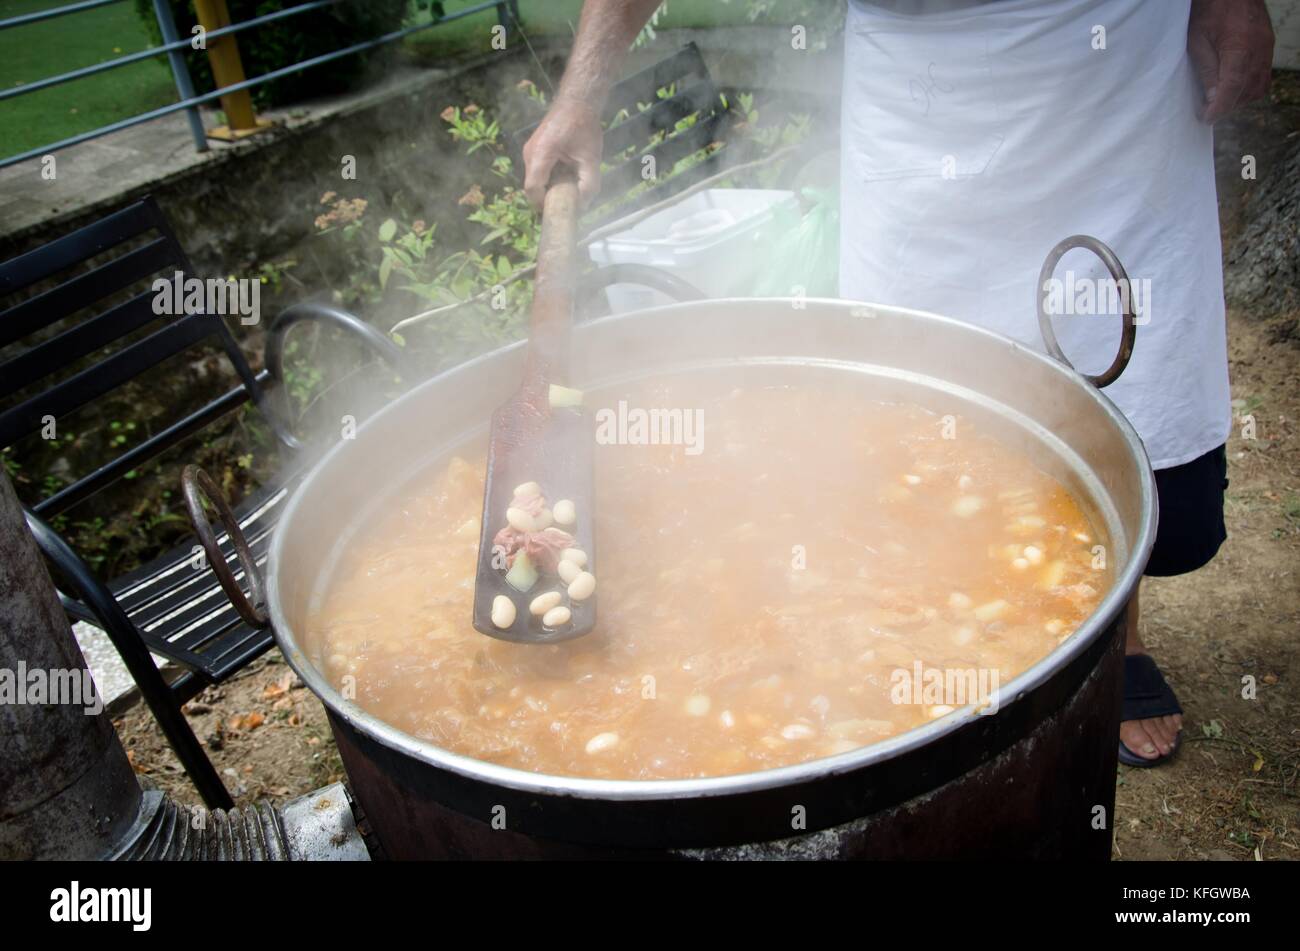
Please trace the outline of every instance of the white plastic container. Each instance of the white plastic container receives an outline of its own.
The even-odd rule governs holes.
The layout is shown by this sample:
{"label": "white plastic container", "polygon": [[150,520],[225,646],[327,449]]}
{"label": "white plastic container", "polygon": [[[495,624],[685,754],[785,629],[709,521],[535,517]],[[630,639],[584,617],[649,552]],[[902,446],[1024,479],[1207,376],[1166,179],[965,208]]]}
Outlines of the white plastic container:
{"label": "white plastic container", "polygon": [[[701,191],[622,231],[589,245],[590,258],[596,265],[634,263],[662,269],[690,283],[708,297],[753,296],[750,288],[764,259],[754,250],[771,242],[778,219],[798,214],[798,203],[793,192],[782,190],[738,189],[717,188]],[[621,313],[672,302],[666,295],[640,285],[619,284],[610,286],[606,291],[611,313]]]}

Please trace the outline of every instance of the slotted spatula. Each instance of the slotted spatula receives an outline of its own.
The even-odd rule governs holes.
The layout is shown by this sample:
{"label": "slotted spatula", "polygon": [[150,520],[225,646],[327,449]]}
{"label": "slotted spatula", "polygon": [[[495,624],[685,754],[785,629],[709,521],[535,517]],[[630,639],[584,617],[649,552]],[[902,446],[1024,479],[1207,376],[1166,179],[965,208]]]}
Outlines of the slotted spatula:
{"label": "slotted spatula", "polygon": [[[473,626],[480,632],[497,638],[526,643],[553,643],[589,634],[596,620],[596,595],[576,602],[567,597],[567,585],[553,573],[543,570],[530,590],[520,591],[507,581],[501,550],[494,551],[493,538],[508,522],[507,513],[517,485],[538,482],[549,506],[564,498],[575,503],[577,523],[561,527],[575,536],[574,545],[589,556],[585,569],[595,574],[593,455],[594,436],[584,407],[551,407],[551,385],[569,387],[569,363],[576,264],[575,242],[580,203],[575,175],[570,167],[557,166],[544,199],[526,361],[522,383],[511,399],[496,410],[491,421],[481,533],[475,584]],[[561,592],[561,605],[570,608],[571,620],[550,628],[528,610],[535,598],[552,590]],[[508,628],[497,627],[492,618],[493,601],[503,594],[515,604],[515,620]]]}

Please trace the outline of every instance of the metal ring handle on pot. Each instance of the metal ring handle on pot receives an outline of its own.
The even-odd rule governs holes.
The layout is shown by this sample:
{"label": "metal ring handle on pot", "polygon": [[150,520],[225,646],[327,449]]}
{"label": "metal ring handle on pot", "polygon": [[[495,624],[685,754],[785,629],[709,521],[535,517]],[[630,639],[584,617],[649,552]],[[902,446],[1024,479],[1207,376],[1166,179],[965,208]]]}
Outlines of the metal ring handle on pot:
{"label": "metal ring handle on pot", "polygon": [[[264,606],[267,601],[264,582],[238,522],[217,485],[204,470],[192,464],[184,468],[181,479],[183,494],[193,527],[224,592],[240,617],[252,627],[265,628],[270,620]],[[216,511],[234,546],[237,558],[250,585],[252,601],[244,594],[218,544],[202,502],[205,497]]]}
{"label": "metal ring handle on pot", "polygon": [[1119,350],[1109,368],[1099,375],[1080,374],[1097,388],[1104,388],[1120,377],[1130,361],[1134,348],[1137,322],[1133,307],[1130,281],[1124,268],[1111,248],[1097,238],[1087,235],[1077,234],[1062,240],[1049,253],[1040,272],[1036,293],[1036,302],[1040,332],[1047,350],[1052,356],[1072,369],[1076,369],[1061,349],[1052,327],[1045,305],[1048,285],[1060,260],[1067,252],[1076,248],[1084,248],[1093,252],[1104,262],[1112,277],[1123,290],[1121,297],[1123,304],[1123,326]]}

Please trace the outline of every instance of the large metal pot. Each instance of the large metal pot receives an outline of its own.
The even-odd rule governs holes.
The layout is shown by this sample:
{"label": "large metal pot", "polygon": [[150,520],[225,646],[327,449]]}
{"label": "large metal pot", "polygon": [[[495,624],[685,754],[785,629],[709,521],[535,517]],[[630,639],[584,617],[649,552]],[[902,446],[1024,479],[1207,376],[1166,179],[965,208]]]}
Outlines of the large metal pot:
{"label": "large metal pot", "polygon": [[[775,365],[813,374],[870,376],[876,389],[975,420],[1019,446],[1071,490],[1106,537],[1114,585],[1074,637],[1001,689],[999,711],[989,716],[964,710],[872,746],[795,766],[718,778],[665,781],[613,781],[534,774],[471,759],[408,736],[347,701],[309,661],[300,641],[303,620],[348,535],[386,504],[387,494],[478,431],[520,377],[524,349],[513,345],[428,380],[382,411],[324,457],[289,500],[271,546],[266,584],[270,618],[280,650],[326,707],[353,790],[387,853],[393,857],[583,855],[648,850],[690,856],[826,855],[875,857],[996,856],[1108,858],[1110,851],[1125,618],[1153,542],[1156,517],[1154,481],[1142,444],[1127,421],[1090,381],[1059,361],[996,335],[944,317],[897,308],[830,300],[745,300],[681,304],[593,321],[575,332],[574,379],[587,386],[686,369],[761,373]],[[1119,370],[1132,348],[1132,314],[1128,315]]]}

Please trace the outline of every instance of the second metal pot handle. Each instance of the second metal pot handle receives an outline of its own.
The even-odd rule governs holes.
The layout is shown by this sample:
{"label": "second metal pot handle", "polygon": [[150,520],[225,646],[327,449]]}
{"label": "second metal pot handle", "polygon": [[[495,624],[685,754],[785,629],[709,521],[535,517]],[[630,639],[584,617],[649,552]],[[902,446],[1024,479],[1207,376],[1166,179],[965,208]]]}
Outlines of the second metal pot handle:
{"label": "second metal pot handle", "polygon": [[[1098,256],[1107,267],[1111,275],[1121,288],[1130,288],[1131,284],[1124,268],[1111,248],[1095,237],[1079,234],[1068,237],[1057,244],[1049,253],[1041,269],[1036,290],[1036,302],[1040,332],[1048,352],[1071,369],[1076,369],[1060,348],[1045,306],[1046,289],[1061,258],[1069,251],[1076,248],[1086,248]],[[1133,306],[1133,294],[1127,290],[1122,296],[1124,308],[1122,334],[1119,350],[1110,367],[1099,375],[1080,374],[1097,388],[1104,388],[1120,377],[1130,361],[1134,348],[1137,322]]]}
{"label": "second metal pot handle", "polygon": [[[267,601],[265,584],[238,521],[219,488],[209,475],[196,465],[190,464],[184,468],[181,479],[183,494],[193,527],[224,592],[240,617],[251,626],[262,629],[270,623],[265,607]],[[252,601],[243,592],[218,544],[203,505],[204,497],[213,506],[232,542],[237,558],[251,589]]]}

